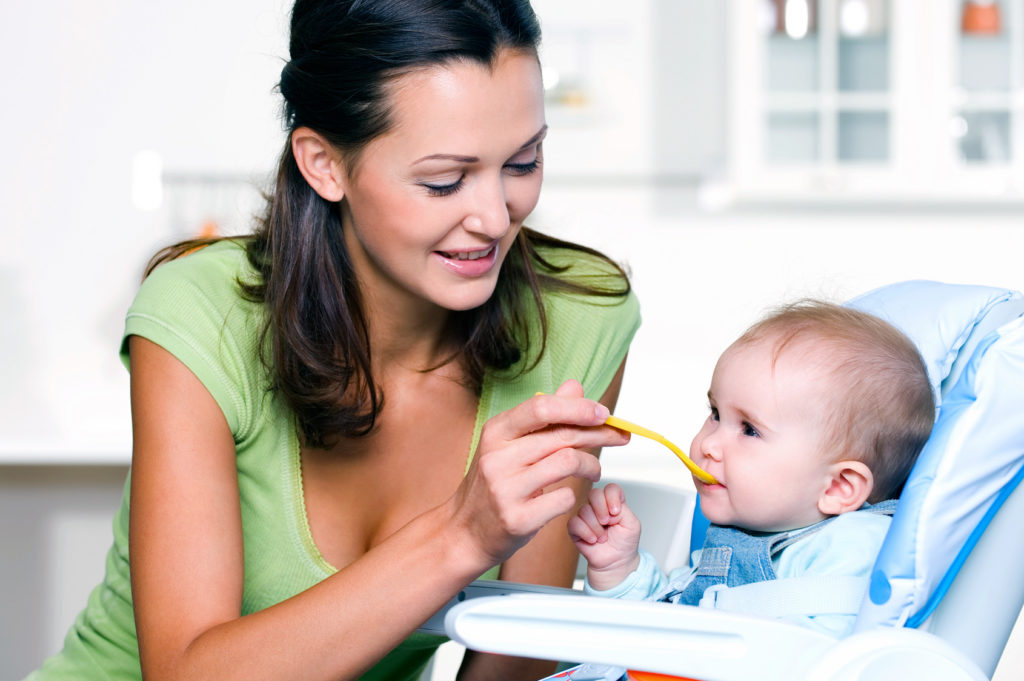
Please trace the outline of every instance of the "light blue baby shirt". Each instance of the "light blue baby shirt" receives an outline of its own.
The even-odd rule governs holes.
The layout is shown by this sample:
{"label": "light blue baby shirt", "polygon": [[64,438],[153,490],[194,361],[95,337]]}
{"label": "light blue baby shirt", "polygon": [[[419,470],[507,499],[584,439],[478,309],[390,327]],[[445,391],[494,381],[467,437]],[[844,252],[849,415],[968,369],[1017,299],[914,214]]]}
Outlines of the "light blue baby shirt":
{"label": "light blue baby shirt", "polygon": [[[810,536],[783,549],[771,562],[779,580],[792,577],[830,575],[868,578],[891,522],[891,516],[869,513],[846,513],[835,518]],[[640,565],[618,585],[608,590],[595,590],[586,582],[584,588],[586,594],[631,600],[646,600],[663,591],[670,582],[692,576],[695,567],[700,561],[700,550],[694,551],[691,557],[691,566],[676,568],[666,575],[648,552],[640,550]],[[846,636],[852,629],[856,615],[792,616],[783,619],[838,637]]]}

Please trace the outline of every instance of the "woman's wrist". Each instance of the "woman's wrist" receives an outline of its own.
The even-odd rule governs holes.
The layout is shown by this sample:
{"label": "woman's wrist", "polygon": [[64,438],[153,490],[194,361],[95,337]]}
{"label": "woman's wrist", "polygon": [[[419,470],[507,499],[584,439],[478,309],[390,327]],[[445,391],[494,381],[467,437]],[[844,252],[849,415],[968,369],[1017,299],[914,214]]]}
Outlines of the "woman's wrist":
{"label": "woman's wrist", "polygon": [[454,497],[443,505],[431,511],[423,519],[437,527],[437,534],[433,541],[442,554],[437,558],[447,567],[448,574],[461,576],[467,584],[494,566],[500,564],[507,556],[501,554],[493,539],[488,537],[486,531],[473,522],[473,518],[467,518],[465,512],[460,512],[458,500]]}

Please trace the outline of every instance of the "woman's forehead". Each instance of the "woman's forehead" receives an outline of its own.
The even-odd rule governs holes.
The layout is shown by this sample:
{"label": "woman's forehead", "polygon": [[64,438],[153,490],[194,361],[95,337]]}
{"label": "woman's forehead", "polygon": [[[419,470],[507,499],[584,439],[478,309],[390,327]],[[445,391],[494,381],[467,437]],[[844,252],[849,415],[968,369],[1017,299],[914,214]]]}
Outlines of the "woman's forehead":
{"label": "woman's forehead", "polygon": [[[535,135],[544,125],[543,90],[539,65],[535,56],[520,52],[503,51],[492,65],[464,60],[457,60],[408,72],[394,78],[389,86],[391,105],[391,128],[388,133],[404,143],[420,145],[420,149],[410,152],[464,154],[477,152],[471,147],[521,145]],[[438,145],[452,148],[438,149]]]}

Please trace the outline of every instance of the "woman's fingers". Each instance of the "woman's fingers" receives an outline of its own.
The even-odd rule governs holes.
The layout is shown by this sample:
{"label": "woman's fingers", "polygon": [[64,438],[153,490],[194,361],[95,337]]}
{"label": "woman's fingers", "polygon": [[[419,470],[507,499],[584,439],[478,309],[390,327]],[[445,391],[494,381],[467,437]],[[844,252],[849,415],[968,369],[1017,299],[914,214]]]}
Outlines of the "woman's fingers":
{"label": "woman's fingers", "polygon": [[609,410],[601,404],[583,397],[582,387],[575,381],[567,381],[552,395],[539,395],[493,418],[484,426],[473,464],[457,495],[459,514],[481,542],[481,548],[501,561],[552,519],[570,512],[577,503],[573,487],[561,484],[573,478],[595,481],[600,478],[600,463],[588,450],[628,443],[628,434],[610,427],[602,427]]}
{"label": "woman's fingers", "polygon": [[592,455],[582,450],[562,449],[530,465],[518,465],[497,453],[489,453],[480,457],[476,475],[502,518],[502,522],[510,531],[521,532],[526,525],[536,524],[535,530],[556,516],[569,512],[577,502],[572,488],[565,486],[547,489],[570,477],[584,478],[594,481],[600,478],[600,462]]}
{"label": "woman's fingers", "polygon": [[[609,427],[601,427],[607,417],[607,407],[572,393],[583,391],[576,382],[568,382],[559,389],[566,394],[536,396],[512,409],[494,417],[484,426],[478,451],[482,454],[502,451],[517,465],[530,465],[555,456],[556,462],[549,464],[552,468],[567,467],[564,477],[577,474],[575,467],[582,462],[563,452],[570,450],[595,450],[603,447],[624,445],[629,441],[628,433]],[[593,469],[584,459],[583,468]]]}
{"label": "woman's fingers", "polygon": [[[481,458],[481,473],[500,484],[506,484],[509,492],[519,496],[533,496],[539,490],[571,478],[585,479],[594,482],[599,480],[601,472],[600,462],[595,456],[582,448],[563,447],[539,457],[535,461],[527,460],[510,461],[492,453]],[[538,444],[544,448],[558,446],[538,439],[529,444]],[[532,460],[534,452],[526,452]],[[505,483],[498,479],[503,478]]]}
{"label": "woman's fingers", "polygon": [[485,427],[486,435],[496,440],[509,442],[543,429],[556,432],[570,440],[574,429],[564,426],[589,427],[602,425],[609,415],[607,407],[593,400],[585,399],[581,385],[575,381],[566,381],[554,395],[539,394],[517,406],[492,418]]}

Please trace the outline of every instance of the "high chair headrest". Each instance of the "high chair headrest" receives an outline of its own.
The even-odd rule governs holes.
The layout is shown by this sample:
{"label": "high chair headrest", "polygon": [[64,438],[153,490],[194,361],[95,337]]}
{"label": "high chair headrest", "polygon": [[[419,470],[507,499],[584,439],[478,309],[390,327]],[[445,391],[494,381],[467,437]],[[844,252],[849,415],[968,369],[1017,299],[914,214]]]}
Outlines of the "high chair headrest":
{"label": "high chair headrest", "polygon": [[901,496],[900,505],[876,563],[869,593],[858,615],[858,631],[883,625],[916,626],[928,617],[999,506],[1024,475],[1024,297],[1017,291],[925,281],[909,281],[880,288],[849,301],[848,305],[876,315],[896,325],[916,343],[926,363],[939,408],[936,425],[915,466]]}
{"label": "high chair headrest", "polygon": [[901,330],[915,343],[925,362],[938,406],[945,391],[952,387],[952,382],[959,374],[953,367],[961,368],[981,338],[975,331],[983,329],[987,332],[1024,313],[1024,296],[1018,291],[983,286],[950,284],[923,280],[914,280],[887,285],[850,300],[845,304],[885,319]]}

